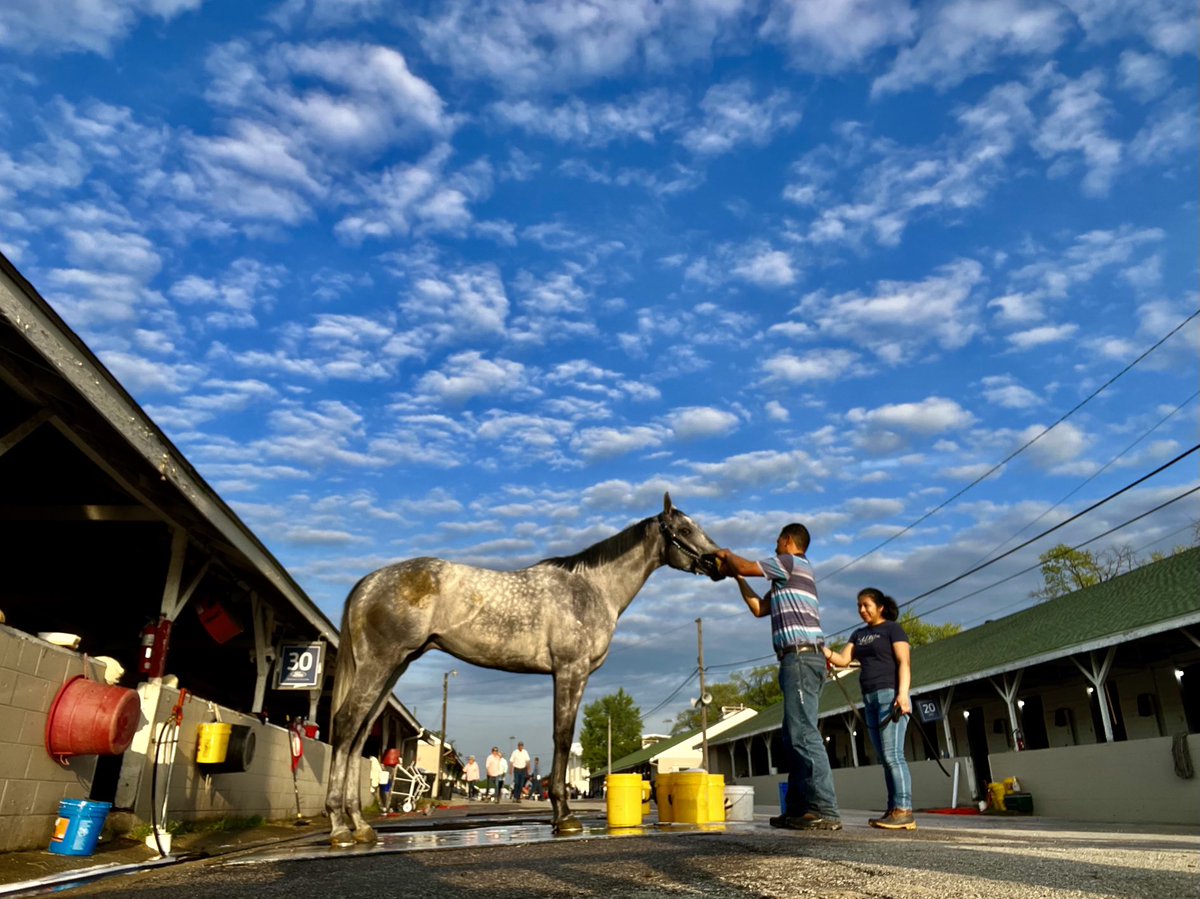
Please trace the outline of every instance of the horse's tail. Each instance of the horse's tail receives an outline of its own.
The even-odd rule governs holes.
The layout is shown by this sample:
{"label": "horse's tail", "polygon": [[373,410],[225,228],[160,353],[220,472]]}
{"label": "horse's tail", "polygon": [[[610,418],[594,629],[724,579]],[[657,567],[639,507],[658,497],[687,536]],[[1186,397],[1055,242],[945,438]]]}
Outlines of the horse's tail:
{"label": "horse's tail", "polygon": [[357,664],[354,654],[354,642],[349,625],[353,597],[362,581],[360,580],[350,592],[344,606],[340,630],[339,648],[337,657],[330,714],[329,742],[333,743],[334,729],[338,711],[349,694],[357,668]]}

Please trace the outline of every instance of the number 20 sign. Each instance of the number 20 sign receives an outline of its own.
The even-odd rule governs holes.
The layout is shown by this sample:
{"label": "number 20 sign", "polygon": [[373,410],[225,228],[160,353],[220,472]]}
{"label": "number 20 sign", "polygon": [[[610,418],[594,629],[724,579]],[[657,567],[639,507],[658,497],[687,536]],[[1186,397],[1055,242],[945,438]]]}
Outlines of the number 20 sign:
{"label": "number 20 sign", "polygon": [[310,643],[281,644],[278,667],[278,689],[317,689],[321,684],[325,652],[325,644],[320,641]]}

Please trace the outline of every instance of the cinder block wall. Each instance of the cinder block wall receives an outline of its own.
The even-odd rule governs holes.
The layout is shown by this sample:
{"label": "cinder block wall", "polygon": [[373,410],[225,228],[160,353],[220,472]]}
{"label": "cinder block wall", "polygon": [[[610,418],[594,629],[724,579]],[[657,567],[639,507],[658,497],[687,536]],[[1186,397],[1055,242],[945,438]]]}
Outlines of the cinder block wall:
{"label": "cinder block wall", "polygon": [[44,737],[48,711],[61,686],[74,676],[86,673],[95,680],[103,680],[104,665],[73,651],[67,650],[0,624],[0,852],[48,846],[61,799],[88,799],[97,756],[73,757],[65,768],[51,759],[45,748]]}
{"label": "cinder block wall", "polygon": [[[295,817],[297,789],[301,814],[308,818],[322,814],[332,750],[327,743],[304,738],[304,751],[293,786],[289,732],[284,728],[216,705],[188,693],[183,702],[183,718],[170,779],[167,819],[180,821],[223,816],[261,816],[269,820]],[[152,772],[156,744],[163,721],[168,717],[180,694],[176,689],[143,683],[138,689],[143,699],[143,715],[148,721],[127,753],[117,803],[130,806],[141,820],[150,821]],[[208,774],[196,765],[199,725],[216,721],[250,726],[257,740],[254,756],[248,771]],[[166,751],[159,766],[159,803],[167,776]]]}

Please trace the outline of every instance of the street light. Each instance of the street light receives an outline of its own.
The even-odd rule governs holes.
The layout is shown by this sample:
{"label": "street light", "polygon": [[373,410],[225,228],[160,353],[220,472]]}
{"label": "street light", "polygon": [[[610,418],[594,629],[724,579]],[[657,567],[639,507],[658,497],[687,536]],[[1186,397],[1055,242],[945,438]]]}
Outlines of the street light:
{"label": "street light", "polygon": [[442,770],[445,763],[446,731],[447,722],[448,684],[449,678],[457,675],[457,671],[453,669],[444,674],[443,685],[442,724],[438,752],[439,757],[432,791],[435,801],[439,796],[439,788]]}

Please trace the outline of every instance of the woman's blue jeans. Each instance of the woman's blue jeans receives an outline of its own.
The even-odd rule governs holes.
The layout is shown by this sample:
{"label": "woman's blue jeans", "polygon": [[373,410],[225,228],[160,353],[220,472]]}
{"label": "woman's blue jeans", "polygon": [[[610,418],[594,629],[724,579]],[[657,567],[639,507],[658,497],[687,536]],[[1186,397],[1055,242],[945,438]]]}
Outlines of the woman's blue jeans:
{"label": "woman's blue jeans", "polygon": [[883,767],[888,797],[888,809],[912,809],[912,788],[910,772],[905,759],[904,747],[908,716],[901,716],[896,722],[890,721],[896,693],[892,688],[864,693],[864,714],[870,738]]}
{"label": "woman's blue jeans", "polygon": [[780,662],[779,680],[784,699],[783,744],[788,756],[789,772],[785,814],[789,817],[799,817],[810,811],[830,820],[840,818],[830,765],[818,727],[819,700],[826,676],[826,663],[821,653],[810,652],[786,654]]}

